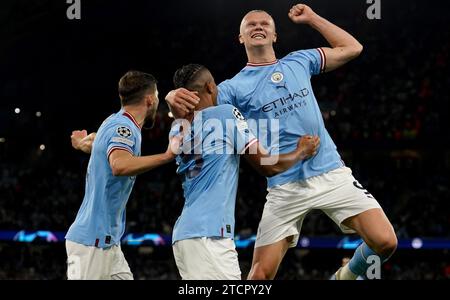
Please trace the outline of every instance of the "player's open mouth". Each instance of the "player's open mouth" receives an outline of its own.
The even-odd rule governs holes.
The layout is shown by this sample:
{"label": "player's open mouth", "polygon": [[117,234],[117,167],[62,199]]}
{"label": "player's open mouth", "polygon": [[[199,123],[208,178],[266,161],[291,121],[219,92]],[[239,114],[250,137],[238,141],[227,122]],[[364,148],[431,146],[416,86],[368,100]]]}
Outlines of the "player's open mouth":
{"label": "player's open mouth", "polygon": [[252,35],[251,38],[258,39],[265,39],[266,37],[264,34],[260,33],[256,33]]}

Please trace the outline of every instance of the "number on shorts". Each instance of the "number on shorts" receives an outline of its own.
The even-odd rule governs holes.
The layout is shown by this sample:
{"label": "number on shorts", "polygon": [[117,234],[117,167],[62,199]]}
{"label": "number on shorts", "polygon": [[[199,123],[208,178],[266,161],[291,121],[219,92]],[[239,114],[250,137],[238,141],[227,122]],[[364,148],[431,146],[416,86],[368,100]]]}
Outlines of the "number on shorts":
{"label": "number on shorts", "polygon": [[374,198],[358,181],[354,181],[353,184],[356,188],[363,190],[364,194],[369,198],[375,199]]}

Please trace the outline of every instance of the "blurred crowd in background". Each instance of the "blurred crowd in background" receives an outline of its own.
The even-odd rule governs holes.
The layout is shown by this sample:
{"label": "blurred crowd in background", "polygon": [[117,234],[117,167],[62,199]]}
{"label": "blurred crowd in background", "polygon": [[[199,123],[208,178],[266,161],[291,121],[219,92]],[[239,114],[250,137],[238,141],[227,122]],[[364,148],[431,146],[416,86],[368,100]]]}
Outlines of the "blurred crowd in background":
{"label": "blurred crowd in background", "polygon": [[[9,4],[10,13],[22,16],[13,21],[5,18],[12,29],[0,51],[0,99],[0,230],[42,230],[65,231],[73,221],[83,198],[86,167],[89,157],[70,148],[70,130],[85,128],[93,132],[109,114],[119,109],[116,91],[117,80],[127,69],[134,68],[153,73],[160,82],[160,107],[154,129],[143,131],[143,155],[165,151],[171,122],[163,96],[172,88],[171,77],[176,68],[191,62],[201,63],[210,68],[217,82],[231,77],[245,65],[245,54],[236,41],[238,23],[247,7],[228,19],[216,20],[227,4],[220,0],[210,14],[201,14],[192,7],[186,9],[196,21],[180,19],[184,13],[176,12],[172,22],[164,23],[164,13],[145,21],[143,11],[127,26],[114,21],[114,13],[101,15],[97,7],[86,13],[86,21],[78,26],[65,23],[54,16],[56,8],[43,1],[35,9],[46,11],[51,20],[63,22],[61,28],[53,28],[34,11],[19,10],[24,1]],[[399,238],[428,237],[450,238],[450,191],[449,94],[450,78],[449,74],[450,34],[447,21],[433,10],[412,5],[403,10],[393,11],[402,4],[398,0],[386,5],[384,19],[377,21],[351,17],[352,13],[364,14],[365,6],[353,5],[352,10],[333,13],[333,6],[325,8],[322,0],[315,9],[356,36],[365,47],[361,57],[339,70],[313,78],[313,87],[327,127],[343,158],[361,184],[379,201],[392,223]],[[183,194],[174,163],[138,177],[135,187],[127,207],[127,232],[171,234],[173,226],[183,206]],[[0,279],[65,279],[65,257],[64,245],[30,245],[1,242],[0,247]],[[449,279],[450,269],[448,250],[398,253],[383,269],[386,279]],[[246,236],[255,235],[265,202],[266,181],[242,160],[236,210],[236,233]],[[278,279],[326,279],[336,270],[341,258],[352,253],[339,250],[317,251],[293,250],[281,267]],[[125,254],[137,279],[178,279],[170,248],[125,247]],[[275,46],[279,57],[295,50],[327,45],[313,29],[299,29],[289,23],[281,8],[273,8],[279,34],[279,43]],[[320,212],[312,212],[303,223],[302,234],[310,236],[333,236],[341,234],[336,225]],[[251,249],[239,250],[243,274],[248,271],[251,261]],[[103,17],[103,21],[87,19],[89,15]],[[154,30],[159,23],[165,28]],[[15,111],[16,106],[21,108],[20,114]],[[30,45],[36,45],[30,54]]]}

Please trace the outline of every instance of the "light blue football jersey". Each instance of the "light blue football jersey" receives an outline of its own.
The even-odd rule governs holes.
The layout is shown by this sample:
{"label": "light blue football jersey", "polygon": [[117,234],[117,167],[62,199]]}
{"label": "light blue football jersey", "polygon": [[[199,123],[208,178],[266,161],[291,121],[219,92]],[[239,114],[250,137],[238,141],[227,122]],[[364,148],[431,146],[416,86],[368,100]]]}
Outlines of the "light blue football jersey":
{"label": "light blue football jersey", "polygon": [[120,243],[123,234],[125,230],[125,223],[126,205],[135,182],[136,176],[113,176],[109,161],[109,155],[116,150],[122,150],[130,152],[134,156],[141,156],[141,129],[133,117],[122,109],[117,113],[112,115],[103,122],[98,131],[94,141],[87,170],[85,192],[84,198],[75,220],[68,231],[66,239],[80,244],[102,248],[106,248]]}
{"label": "light blue football jersey", "polygon": [[[197,237],[221,237],[234,238],[235,220],[235,206],[239,172],[240,154],[244,152],[246,148],[257,141],[253,134],[249,131],[248,126],[241,113],[231,105],[221,105],[204,109],[196,114],[189,128],[184,128],[183,153],[177,156],[176,161],[179,166],[177,172],[182,178],[182,185],[184,192],[185,203],[181,214],[174,227],[172,242]],[[170,133],[170,137],[179,134],[181,126],[175,124]]]}
{"label": "light blue football jersey", "polygon": [[[325,61],[324,51],[320,48],[293,52],[281,59],[269,64],[249,64],[234,77],[219,84],[218,104],[231,104],[238,108],[247,119],[251,129],[258,138],[260,143],[273,154],[280,153],[287,153],[295,150],[299,137],[306,135],[317,135],[322,139],[317,155],[310,159],[299,162],[288,170],[275,176],[268,178],[268,187],[271,187],[320,175],[344,165],[334,143],[324,125],[324,121],[311,85],[310,77],[324,71]],[[251,124],[258,124],[255,129]],[[251,122],[255,120],[260,123]]]}

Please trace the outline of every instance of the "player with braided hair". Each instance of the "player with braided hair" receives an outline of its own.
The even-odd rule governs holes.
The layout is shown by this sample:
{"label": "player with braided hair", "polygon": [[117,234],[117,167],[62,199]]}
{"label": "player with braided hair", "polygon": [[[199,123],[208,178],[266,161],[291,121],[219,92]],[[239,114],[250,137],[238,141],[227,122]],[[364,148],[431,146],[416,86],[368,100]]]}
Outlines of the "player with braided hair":
{"label": "player with braided hair", "polygon": [[[217,106],[217,87],[213,77],[206,67],[196,64],[189,64],[176,71],[173,79],[176,89],[181,87],[196,92],[200,100],[195,108],[196,114],[187,116],[187,120],[174,126],[169,136],[183,134],[182,151],[176,158],[178,166],[177,173],[182,176],[185,204],[181,214],[174,227],[172,242],[175,260],[182,279],[242,279],[233,239],[235,224],[234,214],[238,181],[240,155],[244,156],[251,166],[265,176],[272,176],[286,170],[299,161],[315,155],[319,144],[319,137],[303,136],[293,151],[285,154],[273,156],[268,155],[249,129],[246,121],[237,108],[229,104]],[[264,164],[264,161],[270,161],[274,164]]]}

